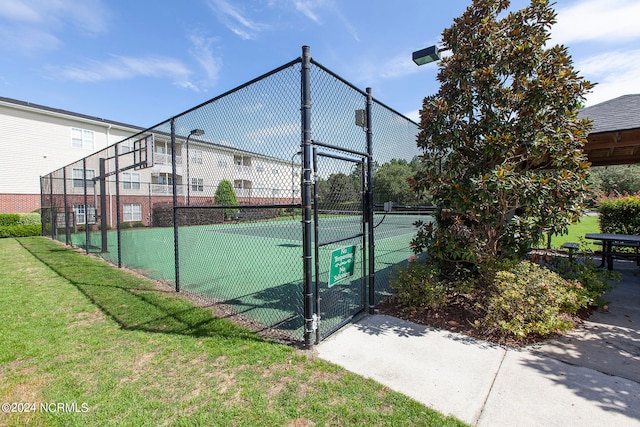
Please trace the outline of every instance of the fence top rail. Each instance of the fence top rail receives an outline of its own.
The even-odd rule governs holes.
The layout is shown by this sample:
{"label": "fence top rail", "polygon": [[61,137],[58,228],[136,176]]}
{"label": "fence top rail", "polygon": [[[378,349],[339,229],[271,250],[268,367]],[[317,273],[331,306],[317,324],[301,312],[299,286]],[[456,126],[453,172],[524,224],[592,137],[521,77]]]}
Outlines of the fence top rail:
{"label": "fence top rail", "polygon": [[[364,96],[368,96],[367,92],[362,90],[342,77],[335,73],[312,58],[311,63],[330,75],[343,83]],[[419,124],[407,117],[403,114],[385,104],[374,97],[372,97],[372,100],[379,105],[400,116],[404,118],[418,127]]]}

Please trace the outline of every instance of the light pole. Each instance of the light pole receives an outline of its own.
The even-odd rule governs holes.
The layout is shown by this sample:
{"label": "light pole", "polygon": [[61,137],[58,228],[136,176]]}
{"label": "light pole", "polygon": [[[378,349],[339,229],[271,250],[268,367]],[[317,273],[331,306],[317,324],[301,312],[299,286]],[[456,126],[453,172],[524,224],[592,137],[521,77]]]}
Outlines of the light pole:
{"label": "light pole", "polygon": [[190,189],[191,185],[190,181],[189,160],[189,140],[193,135],[197,136],[201,136],[206,132],[201,129],[193,129],[187,137],[186,142],[186,164],[187,186],[187,205],[190,206]]}

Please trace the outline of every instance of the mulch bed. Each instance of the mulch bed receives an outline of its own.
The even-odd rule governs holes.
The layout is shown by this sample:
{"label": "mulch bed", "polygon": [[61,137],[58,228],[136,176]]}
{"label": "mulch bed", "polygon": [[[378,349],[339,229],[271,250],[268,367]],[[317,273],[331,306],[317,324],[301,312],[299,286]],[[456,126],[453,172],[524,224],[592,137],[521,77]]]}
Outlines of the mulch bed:
{"label": "mulch bed", "polygon": [[[490,327],[482,324],[482,319],[485,314],[483,310],[478,308],[479,299],[471,294],[456,294],[450,297],[447,305],[438,309],[408,309],[397,304],[392,297],[388,297],[379,302],[376,307],[378,313],[392,316],[415,323],[439,329],[463,334],[474,338],[491,342],[503,346],[516,348],[553,338],[560,335],[549,335],[545,336],[533,335],[523,338],[518,338],[495,327]],[[580,324],[590,316],[592,310],[582,310],[573,320],[576,325]]]}

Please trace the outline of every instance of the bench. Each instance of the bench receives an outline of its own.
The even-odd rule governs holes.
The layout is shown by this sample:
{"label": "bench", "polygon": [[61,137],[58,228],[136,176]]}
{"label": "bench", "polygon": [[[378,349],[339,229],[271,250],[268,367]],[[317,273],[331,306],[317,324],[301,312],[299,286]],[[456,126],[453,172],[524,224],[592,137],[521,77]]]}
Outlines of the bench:
{"label": "bench", "polygon": [[573,251],[579,249],[579,245],[578,243],[570,242],[566,242],[561,245],[561,247],[568,250],[569,258],[570,263],[573,263]]}
{"label": "bench", "polygon": [[[612,251],[611,255],[621,258],[635,258],[638,265],[640,266],[640,255],[639,251],[640,247],[640,243],[634,242],[614,242],[616,241],[610,243],[611,247],[626,248],[630,248],[635,249],[634,253],[616,252]],[[604,244],[600,241],[598,241],[592,243],[596,245],[601,246]]]}
{"label": "bench", "polygon": [[[602,245],[602,256],[601,267],[604,267],[605,262],[609,270],[613,270],[613,262],[614,258],[634,258],[639,266],[640,266],[640,255],[639,251],[640,245],[640,236],[636,235],[628,235],[612,233],[589,233],[585,234],[585,239],[599,240],[593,244],[597,244]],[[622,252],[614,250],[614,248],[628,248],[635,249],[632,253]]]}

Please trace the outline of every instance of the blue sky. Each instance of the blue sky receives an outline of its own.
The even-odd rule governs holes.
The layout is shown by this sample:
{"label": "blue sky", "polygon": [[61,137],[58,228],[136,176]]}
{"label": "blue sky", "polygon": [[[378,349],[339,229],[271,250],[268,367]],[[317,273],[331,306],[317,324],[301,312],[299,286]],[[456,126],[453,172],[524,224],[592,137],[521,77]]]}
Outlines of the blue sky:
{"label": "blue sky", "polygon": [[[438,92],[437,65],[416,66],[411,60],[411,52],[438,42],[442,31],[471,4],[471,0],[428,1],[424,0],[162,0],[3,0],[0,17],[0,96],[12,98],[144,127],[152,126],[299,57],[303,45],[310,45],[312,58],[362,89],[371,87],[375,98],[417,121],[423,97]],[[552,30],[553,42],[567,45],[576,67],[587,79],[599,83],[587,99],[587,106],[625,94],[640,92],[640,0],[558,0],[555,6],[559,20]],[[512,9],[527,6],[527,0],[512,0]]]}

